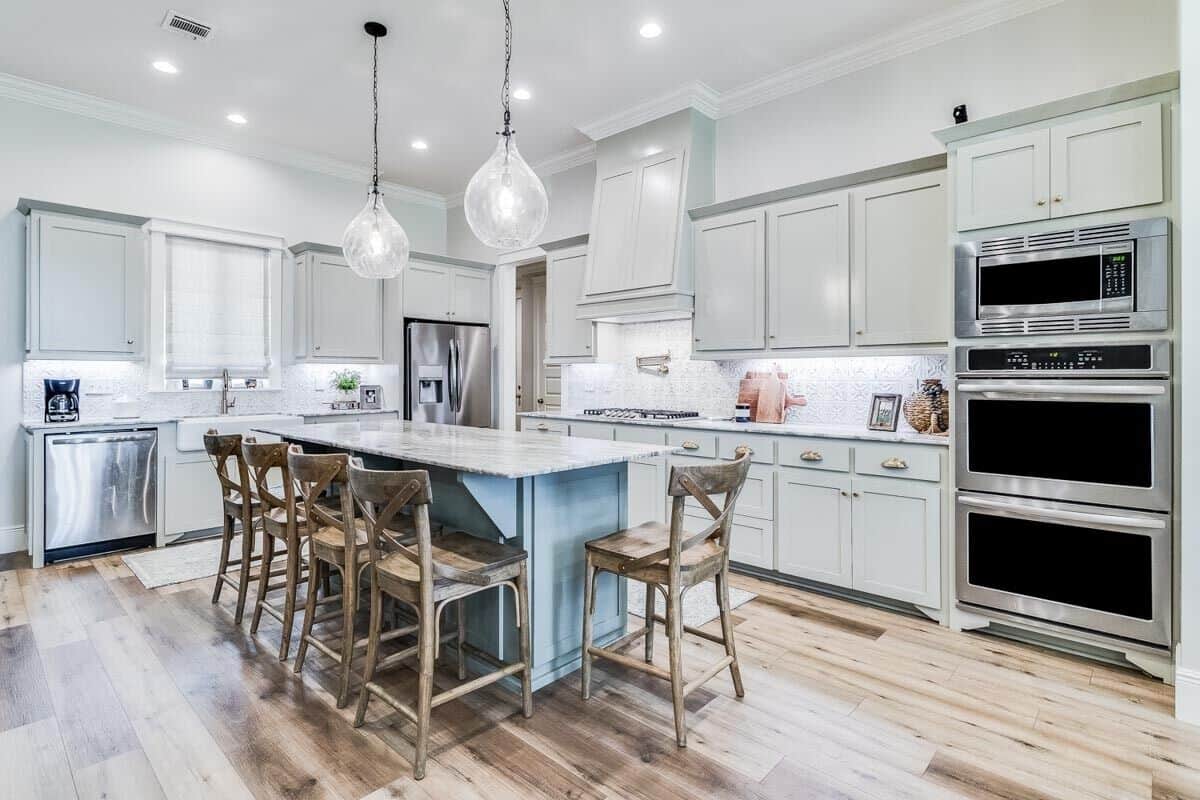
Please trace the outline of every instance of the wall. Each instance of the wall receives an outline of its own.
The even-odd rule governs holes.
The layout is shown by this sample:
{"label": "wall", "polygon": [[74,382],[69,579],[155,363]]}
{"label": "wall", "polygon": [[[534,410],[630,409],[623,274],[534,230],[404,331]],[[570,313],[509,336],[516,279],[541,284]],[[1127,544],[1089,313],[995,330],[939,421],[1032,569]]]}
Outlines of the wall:
{"label": "wall", "polygon": [[[790,376],[790,392],[805,395],[808,405],[790,408],[787,422],[866,426],[872,393],[911,394],[925,378],[939,378],[948,383],[948,357],[935,355],[748,360],[716,362],[691,359],[691,321],[681,320],[606,327],[599,343],[605,363],[564,366],[564,409],[575,412],[596,407],[634,407],[697,411],[706,416],[732,416],[740,379],[750,370],[769,371],[777,365]],[[671,352],[670,373],[666,375],[636,368],[634,357],[657,355]]]}
{"label": "wall", "polygon": [[1176,0],[1069,0],[1063,3],[883,63],[717,121],[717,201],[724,200],[945,151],[929,132],[952,124],[951,108],[965,102],[973,120],[1179,68],[1179,47],[1176,31]]}
{"label": "wall", "polygon": [[[283,237],[290,243],[309,241],[338,243],[345,225],[367,200],[364,185],[12,100],[0,99],[0,210],[0,257],[0,284],[5,287],[0,307],[0,463],[8,465],[0,482],[0,543],[24,522],[24,447],[18,423],[33,404],[22,399],[24,328],[25,219],[14,208],[19,197],[192,222]],[[445,210],[390,198],[389,207],[408,232],[414,249],[438,253],[446,251]],[[315,377],[291,370],[302,396],[314,393]],[[203,413],[215,412],[217,401],[192,395],[182,405],[212,403]],[[129,380],[128,365],[111,366],[113,380]],[[269,404],[271,399],[264,394],[258,403]],[[153,403],[169,402],[160,396]]]}

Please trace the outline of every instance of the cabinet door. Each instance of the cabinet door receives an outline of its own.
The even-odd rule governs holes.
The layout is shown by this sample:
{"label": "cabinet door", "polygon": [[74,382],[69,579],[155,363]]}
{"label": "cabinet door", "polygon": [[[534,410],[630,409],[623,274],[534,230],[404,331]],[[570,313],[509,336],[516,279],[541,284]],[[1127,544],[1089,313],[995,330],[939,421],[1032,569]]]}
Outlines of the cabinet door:
{"label": "cabinet door", "polygon": [[310,275],[311,287],[309,300],[312,331],[312,356],[316,358],[382,360],[383,334],[383,281],[378,279],[365,279],[355,274],[343,259],[333,255],[319,254],[313,258]]}
{"label": "cabinet door", "polygon": [[778,515],[777,519],[778,539],[777,569],[781,572],[837,586],[848,587],[852,584],[851,483],[849,476],[829,475],[806,470],[780,468],[778,472]]}
{"label": "cabinet door", "polygon": [[454,323],[490,323],[491,307],[491,274],[485,271],[468,269],[452,269],[450,283],[451,298],[450,317]]}
{"label": "cabinet door", "polygon": [[577,319],[577,305],[582,292],[587,254],[585,249],[581,248],[553,255],[548,259],[547,268],[546,316],[547,320],[547,357],[552,358],[576,359],[591,358],[594,353],[594,324],[589,320]]}
{"label": "cabinet door", "polygon": [[768,253],[767,297],[768,301],[768,346],[774,349],[849,345],[850,329],[849,194],[842,193],[802,198],[774,205],[767,209]]}
{"label": "cabinet door", "polygon": [[[774,526],[771,522],[738,515],[734,515],[731,522],[729,547],[731,561],[765,569],[775,569],[775,556]],[[703,510],[688,509],[683,518],[683,529],[689,533],[698,533],[713,523],[713,518]]]}
{"label": "cabinet door", "polygon": [[1040,130],[979,143],[959,148],[956,158],[956,222],[958,230],[969,230],[1050,218],[1050,210],[1048,202],[1050,157],[1048,130]]}
{"label": "cabinet door", "polygon": [[872,345],[944,342],[949,339],[950,275],[950,254],[946,217],[945,170],[883,182],[854,192],[853,279],[855,344]]}
{"label": "cabinet door", "polygon": [[1052,127],[1050,133],[1051,196],[1050,215],[1057,217],[1157,203],[1163,198],[1162,105],[1154,103]]}
{"label": "cabinet door", "polygon": [[890,479],[856,478],[853,484],[853,589],[933,608],[940,607],[940,488],[928,484]]}
{"label": "cabinet door", "polygon": [[765,343],[765,239],[763,210],[757,209],[721,215],[697,221],[694,228],[694,270],[695,288],[694,349],[706,351],[761,349]]}
{"label": "cabinet door", "polygon": [[145,250],[143,235],[138,228],[113,222],[51,215],[38,215],[38,262],[32,278],[38,281],[38,349],[44,353],[95,353],[123,355],[141,352],[144,302]]}
{"label": "cabinet door", "polygon": [[439,320],[449,319],[451,310],[450,301],[450,269],[439,265],[416,262],[410,262],[404,273],[404,316],[412,318]]}
{"label": "cabinet door", "polygon": [[664,459],[637,460],[628,462],[628,526],[633,527],[646,522],[666,523],[666,468]]}
{"label": "cabinet door", "polygon": [[598,175],[593,208],[587,263],[587,294],[595,295],[618,291],[625,288],[632,249],[632,237],[638,173],[636,165],[630,164],[605,175]]}
{"label": "cabinet door", "polygon": [[671,284],[674,276],[676,251],[682,212],[680,203],[682,190],[683,152],[677,151],[654,155],[638,164],[636,191],[636,207],[633,226],[633,253],[628,265],[630,271],[626,282],[621,288],[633,289]]}

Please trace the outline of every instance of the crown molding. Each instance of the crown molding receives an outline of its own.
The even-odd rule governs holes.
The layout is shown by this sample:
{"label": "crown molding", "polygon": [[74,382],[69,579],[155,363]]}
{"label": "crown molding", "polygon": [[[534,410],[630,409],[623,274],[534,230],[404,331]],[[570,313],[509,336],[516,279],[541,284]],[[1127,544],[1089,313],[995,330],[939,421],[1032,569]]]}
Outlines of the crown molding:
{"label": "crown molding", "polygon": [[577,126],[579,130],[593,140],[599,140],[688,108],[692,108],[712,118],[717,118],[720,105],[720,97],[718,92],[703,82],[695,81],[684,85],[667,93],[635,105],[611,115]]}
{"label": "crown molding", "polygon": [[[0,72],[0,98],[7,98],[183,141],[215,148],[345,180],[366,184],[371,178],[371,170],[366,167],[301,150],[241,136],[236,137],[203,130],[170,117],[143,110],[132,106]],[[387,195],[411,203],[445,209],[446,202],[443,196],[433,192],[385,181],[380,185]]]}
{"label": "crown molding", "polygon": [[542,176],[548,176],[596,161],[596,143],[592,141],[578,147],[567,150],[546,159],[533,166],[534,171]]}

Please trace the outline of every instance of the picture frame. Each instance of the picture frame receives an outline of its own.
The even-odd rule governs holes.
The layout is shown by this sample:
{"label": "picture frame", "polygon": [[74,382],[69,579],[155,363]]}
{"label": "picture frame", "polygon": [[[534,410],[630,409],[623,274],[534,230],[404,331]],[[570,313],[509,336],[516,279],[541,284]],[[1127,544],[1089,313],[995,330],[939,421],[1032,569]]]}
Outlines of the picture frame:
{"label": "picture frame", "polygon": [[879,431],[896,432],[901,410],[902,395],[887,393],[874,393],[872,397],[867,429]]}
{"label": "picture frame", "polygon": [[360,400],[359,405],[362,410],[380,410],[382,407],[382,387],[379,385],[360,385]]}

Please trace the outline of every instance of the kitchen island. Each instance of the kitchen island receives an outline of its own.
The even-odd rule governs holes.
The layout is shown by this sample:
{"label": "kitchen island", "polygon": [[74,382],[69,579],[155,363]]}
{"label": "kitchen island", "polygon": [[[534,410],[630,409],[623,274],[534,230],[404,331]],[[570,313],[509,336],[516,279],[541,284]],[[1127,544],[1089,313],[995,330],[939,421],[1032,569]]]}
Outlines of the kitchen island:
{"label": "kitchen island", "polygon": [[[308,452],[347,452],[359,456],[369,469],[423,468],[429,471],[433,490],[431,517],[449,527],[478,536],[523,547],[529,554],[533,686],[537,689],[577,669],[580,661],[585,541],[611,533],[628,525],[627,461],[675,452],[674,446],[535,436],[523,433],[413,422],[367,421],[314,426],[268,425],[254,429],[300,445]],[[515,660],[517,641],[511,598],[496,590],[468,599],[468,642],[499,659]],[[626,582],[606,574],[598,581],[594,631],[599,644],[619,638],[626,626]],[[490,667],[474,664],[479,672]]]}

